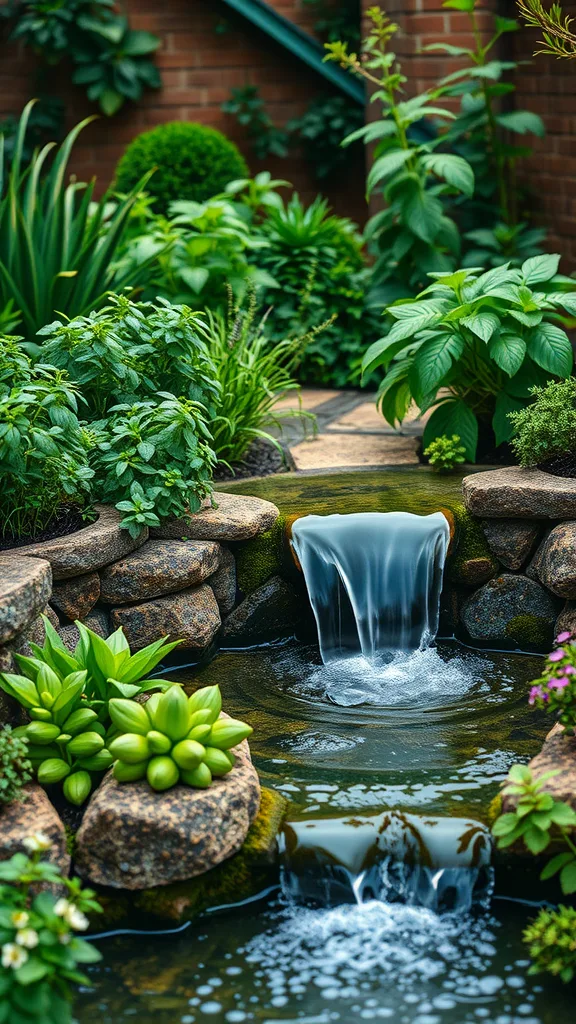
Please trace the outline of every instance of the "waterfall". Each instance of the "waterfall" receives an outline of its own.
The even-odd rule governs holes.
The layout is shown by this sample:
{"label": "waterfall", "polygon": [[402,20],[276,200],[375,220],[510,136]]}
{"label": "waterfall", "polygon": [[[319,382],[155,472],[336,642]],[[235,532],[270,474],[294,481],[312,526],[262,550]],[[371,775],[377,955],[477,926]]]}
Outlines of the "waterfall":
{"label": "waterfall", "polygon": [[360,654],[369,659],[386,650],[419,650],[429,645],[437,633],[443,572],[450,534],[448,522],[441,512],[423,516],[402,512],[367,512],[344,515],[336,514],[325,516],[309,515],[296,520],[292,528],[292,544],[303,571],[318,630],[321,654],[324,663]]}

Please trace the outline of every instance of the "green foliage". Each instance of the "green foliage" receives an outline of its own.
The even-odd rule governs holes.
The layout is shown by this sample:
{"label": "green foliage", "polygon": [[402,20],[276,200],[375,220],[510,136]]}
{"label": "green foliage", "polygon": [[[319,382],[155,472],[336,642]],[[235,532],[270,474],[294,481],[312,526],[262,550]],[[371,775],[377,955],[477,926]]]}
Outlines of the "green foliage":
{"label": "green foliage", "polygon": [[22,787],[32,778],[32,765],[28,757],[28,744],[25,739],[14,734],[10,725],[5,725],[0,728],[0,805],[23,799]]}
{"label": "green foliage", "polygon": [[106,731],[110,724],[109,701],[115,697],[130,698],[150,690],[165,690],[170,684],[146,677],[181,641],[166,643],[166,636],[132,655],[121,628],[105,640],[78,621],[80,639],[73,653],[68,650],[48,619],[44,616],[45,640],[42,648],[32,642],[33,656],[14,655],[23,675],[4,673],[0,674],[0,687],[27,710],[31,721],[15,730],[13,736],[24,738],[29,745],[29,756],[40,783],[46,785],[63,783],[64,795],[69,802],[80,805],[88,798],[94,782],[113,762],[113,758],[105,748]]}
{"label": "green foliage", "polygon": [[287,156],[290,139],[287,131],[277,128],[267,112],[265,103],[261,96],[257,86],[246,85],[231,89],[230,99],[223,103],[221,109],[226,113],[235,117],[239,125],[243,127],[250,142],[254,153],[257,158],[262,160],[270,156],[274,156],[282,158]]}
{"label": "green foliage", "polygon": [[114,776],[119,782],[129,782],[145,778],[155,791],[164,791],[179,782],[197,788],[208,788],[216,777],[222,777],[234,768],[235,758],[230,751],[254,731],[246,723],[221,715],[222,699],[218,686],[204,687],[187,698],[180,685],[175,684],[160,695],[154,695],[143,705],[127,700],[113,699],[110,703],[110,715],[118,733],[107,746],[115,759]]}
{"label": "green foliage", "polygon": [[535,53],[549,54],[561,58],[574,58],[576,54],[576,36],[571,29],[573,18],[564,14],[562,7],[558,3],[554,3],[546,10],[540,0],[517,0],[519,10],[528,26],[539,28],[543,31],[543,37],[539,44],[542,48]]}
{"label": "green foliage", "polygon": [[559,978],[565,983],[572,982],[576,972],[576,908],[559,905],[556,910],[545,908],[541,910],[535,920],[530,923],[523,933],[523,939],[533,963],[529,970],[529,974],[547,973]]}
{"label": "green foliage", "polygon": [[114,504],[123,514],[122,524],[135,537],[145,525],[158,526],[161,517],[196,511],[211,489],[210,480],[215,461],[208,425],[219,390],[215,370],[200,332],[204,328],[200,317],[186,306],[173,306],[161,298],[156,305],[137,304],[122,296],[109,296],[109,304],[100,311],[67,323],[54,322],[38,333],[45,340],[40,353],[80,383],[87,402],[87,420],[83,434],[94,474],[93,489],[99,500]]}
{"label": "green foliage", "polygon": [[572,376],[562,381],[548,384],[544,387],[532,389],[533,402],[524,409],[510,415],[513,431],[512,446],[522,466],[538,465],[557,455],[576,452],[576,378]]}
{"label": "green foliage", "polygon": [[421,142],[412,127],[428,115],[450,120],[454,117],[449,110],[437,105],[438,90],[427,91],[408,100],[399,100],[406,79],[389,44],[398,27],[390,21],[378,7],[367,11],[371,29],[363,43],[361,56],[348,50],[347,44],[339,42],[326,44],[327,60],[333,60],[376,86],[371,99],[383,105],[383,117],[364,126],[344,140],[345,146],[362,137],[366,144],[375,143],[373,163],[367,178],[367,194],[372,194],[376,189],[382,193],[386,207],[369,221],[365,235],[380,254],[374,268],[374,286],[382,303],[412,293],[424,285],[426,273],[447,272],[454,268],[459,257],[460,241],[458,228],[444,212],[443,197],[461,194],[470,198],[474,190],[474,173],[469,163],[461,156],[436,152],[440,139]]}
{"label": "green foliage", "polygon": [[467,242],[472,243],[472,248],[468,248],[462,259],[462,266],[483,266],[488,268],[502,265],[507,262],[512,266],[519,266],[528,258],[542,254],[542,245],[546,236],[546,230],[539,228],[533,228],[523,222],[511,227],[498,221],[492,228],[478,228],[465,233],[463,237]]}
{"label": "green foliage", "polygon": [[115,0],[63,0],[55,3],[42,0],[11,0],[8,13],[12,23],[11,39],[21,41],[32,49],[49,67],[71,60],[74,67],[72,82],[85,88],[89,100],[96,102],[105,115],[114,115],[128,101],[139,101],[147,88],[160,88],[161,82],[158,70],[150,58],[160,45],[160,38],[148,32],[130,30],[128,18],[117,7]]}
{"label": "green foliage", "polygon": [[344,40],[351,45],[356,45],[360,43],[361,3],[357,0],[340,0],[335,4],[328,0],[303,0],[304,7],[310,7],[317,17],[314,27],[316,32],[327,42]]}
{"label": "green foliage", "polygon": [[[55,140],[60,141],[64,133],[64,105],[59,98],[42,94],[31,111],[27,124],[22,151],[22,160],[27,163],[32,159],[35,149],[40,148],[48,142]],[[4,137],[4,158],[9,165],[15,151],[19,124],[19,118],[10,114],[4,121],[0,122],[0,132]]]}
{"label": "green foliage", "polygon": [[219,460],[231,464],[239,463],[255,438],[265,438],[282,450],[276,439],[266,432],[266,426],[279,425],[284,417],[310,415],[298,409],[274,413],[274,406],[280,396],[299,387],[295,377],[296,368],[308,344],[323,327],[318,327],[308,335],[271,341],[266,333],[267,316],[257,319],[256,297],[252,294],[246,308],[229,309],[228,314],[206,313],[206,327],[202,332],[213,360],[220,389],[210,426],[213,447]]}
{"label": "green foliage", "polygon": [[454,470],[456,466],[465,462],[466,448],[460,444],[461,438],[457,435],[448,436],[444,435],[435,438],[428,447],[424,450],[424,454],[428,459],[433,468],[439,472],[450,472]]}
{"label": "green foliage", "polygon": [[503,796],[514,797],[514,811],[499,815],[494,824],[492,831],[497,840],[497,848],[504,849],[519,841],[536,857],[549,847],[553,840],[566,847],[565,851],[554,856],[546,865],[541,874],[541,879],[546,880],[559,874],[562,892],[566,895],[576,892],[576,846],[572,838],[576,827],[576,813],[568,804],[556,800],[544,790],[546,781],[559,774],[559,771],[549,771],[534,779],[528,766],[517,764],[510,769],[507,784],[502,791]]}
{"label": "green foliage", "polygon": [[358,104],[344,95],[323,95],[313,99],[303,114],[287,123],[286,130],[292,142],[300,144],[303,154],[319,182],[323,182],[332,177],[350,162],[350,154],[341,147],[342,139],[361,128],[364,122],[364,112]]}
{"label": "green foliage", "polygon": [[529,703],[556,716],[564,728],[566,735],[574,735],[576,730],[576,642],[572,641],[570,632],[564,631],[556,639],[556,648],[547,658],[542,675],[534,681],[530,691]]}
{"label": "green foliage", "polygon": [[[99,951],[76,934],[88,928],[87,912],[100,913],[102,909],[92,890],[82,888],[79,879],[70,880],[62,875],[57,865],[41,858],[51,847],[51,840],[38,831],[23,842],[31,856],[19,852],[0,865],[0,1018],[8,1024],[37,1021],[41,1024],[72,1024],[71,1002],[72,998],[71,985],[89,985],[89,979],[78,969],[82,965],[98,962],[101,958]],[[65,889],[66,897],[57,896],[53,892]]]}
{"label": "green foliage", "polygon": [[66,373],[45,365],[32,366],[18,344],[21,338],[0,338],[0,473],[2,480],[2,520],[0,524],[0,535],[8,540],[34,535],[43,530],[58,513],[63,502],[85,503],[89,494],[93,472],[89,467],[87,447],[78,416],[79,389],[68,380]]}
{"label": "green foliage", "polygon": [[573,288],[572,280],[557,275],[559,255],[546,255],[527,259],[520,269],[503,266],[482,273],[476,268],[460,270],[453,274],[430,274],[436,280],[414,299],[397,302],[386,310],[395,322],[386,336],[371,345],[362,365],[366,374],[383,365],[388,371],[378,391],[379,406],[390,425],[402,420],[413,399],[422,411],[436,407],[424,430],[424,446],[443,434],[457,433],[462,439],[468,461],[475,461],[479,421],[492,426],[497,445],[509,438],[513,429],[507,414],[523,407],[529,401],[532,387],[544,382],[548,374],[568,378],[573,368],[573,351],[566,333],[552,321],[561,309],[576,309],[574,292],[559,290]]}
{"label": "green foliage", "polygon": [[[19,311],[26,333],[30,337],[53,317],[56,310],[70,317],[86,313],[102,304],[109,289],[122,290],[128,282],[128,276],[115,268],[113,261],[138,190],[119,202],[103,233],[103,222],[107,204],[107,196],[92,204],[95,181],[87,185],[72,180],[69,185],[64,184],[68,160],[77,137],[91,119],[87,119],[73,128],[56,152],[52,143],[35,152],[29,164],[24,166],[22,154],[27,127],[34,101],[24,108],[20,121],[9,174],[3,179],[3,136],[0,136],[0,307],[12,302]],[[130,267],[130,286],[138,285],[138,273]],[[50,170],[44,174],[47,159],[52,152]],[[143,188],[145,179],[137,186]]]}
{"label": "green foliage", "polygon": [[167,214],[170,202],[186,200],[201,203],[221,192],[229,181],[246,177],[248,168],[237,147],[216,129],[199,124],[175,121],[158,126],[137,136],[128,146],[116,169],[116,187],[121,192],[131,191],[151,168],[157,167],[147,188],[159,213]]}

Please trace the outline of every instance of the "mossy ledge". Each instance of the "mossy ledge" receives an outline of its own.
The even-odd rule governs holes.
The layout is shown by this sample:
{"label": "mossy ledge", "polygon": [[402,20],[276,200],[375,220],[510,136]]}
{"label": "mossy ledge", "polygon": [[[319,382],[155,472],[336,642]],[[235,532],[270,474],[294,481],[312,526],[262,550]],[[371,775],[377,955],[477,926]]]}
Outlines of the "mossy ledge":
{"label": "mossy ledge", "polygon": [[553,637],[553,630],[546,619],[532,614],[523,614],[512,617],[506,626],[506,635],[521,645],[535,648],[541,651],[551,644]]}
{"label": "mossy ledge", "polygon": [[264,532],[250,540],[231,545],[236,561],[237,583],[241,593],[245,596],[249,596],[273,576],[282,573],[283,563],[283,547],[284,521],[285,517],[281,515],[270,530]]}

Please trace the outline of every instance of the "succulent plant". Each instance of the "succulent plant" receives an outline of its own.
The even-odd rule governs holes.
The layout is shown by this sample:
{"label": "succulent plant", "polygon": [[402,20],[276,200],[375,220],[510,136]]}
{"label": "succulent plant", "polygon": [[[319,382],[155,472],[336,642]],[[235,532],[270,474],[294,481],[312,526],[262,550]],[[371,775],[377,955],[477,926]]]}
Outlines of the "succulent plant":
{"label": "succulent plant", "polygon": [[225,776],[233,767],[236,761],[230,750],[254,731],[247,723],[221,716],[222,700],[218,685],[197,690],[189,699],[177,683],[161,694],[155,692],[144,705],[125,699],[111,699],[109,704],[110,716],[118,733],[108,744],[108,750],[115,759],[114,776],[120,783],[145,779],[155,791],[167,790],[179,782],[197,788],[208,788],[215,777]]}
{"label": "succulent plant", "polygon": [[23,798],[22,788],[32,777],[32,765],[28,757],[28,744],[24,738],[16,735],[8,724],[0,729],[0,804],[7,804]]}
{"label": "succulent plant", "polygon": [[535,920],[524,930],[523,938],[533,962],[529,972],[533,974],[546,972],[558,977],[565,983],[571,982],[576,973],[576,909],[560,905],[556,910],[542,909]]}

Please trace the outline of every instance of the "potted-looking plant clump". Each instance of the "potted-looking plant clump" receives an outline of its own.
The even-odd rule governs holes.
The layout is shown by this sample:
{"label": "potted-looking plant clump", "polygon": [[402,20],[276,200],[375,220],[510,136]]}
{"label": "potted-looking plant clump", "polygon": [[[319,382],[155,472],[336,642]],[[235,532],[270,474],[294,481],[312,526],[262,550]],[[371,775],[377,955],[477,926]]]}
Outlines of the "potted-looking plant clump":
{"label": "potted-looking plant clump", "polygon": [[514,431],[512,446],[522,466],[535,467],[556,476],[576,478],[576,376],[557,382],[550,382],[546,387],[531,389],[535,399],[531,405],[510,415]]}

